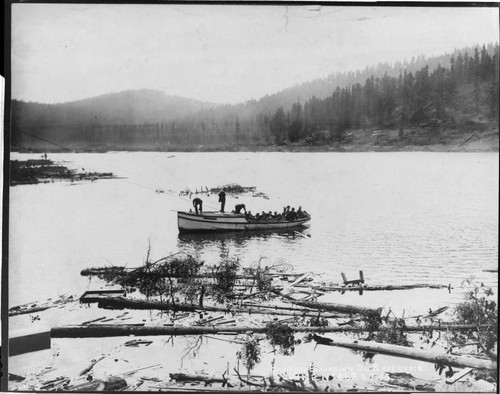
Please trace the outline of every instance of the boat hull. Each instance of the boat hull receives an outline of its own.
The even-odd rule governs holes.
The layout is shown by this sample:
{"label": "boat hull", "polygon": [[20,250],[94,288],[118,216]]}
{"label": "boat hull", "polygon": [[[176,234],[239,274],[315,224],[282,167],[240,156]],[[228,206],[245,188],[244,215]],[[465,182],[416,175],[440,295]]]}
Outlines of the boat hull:
{"label": "boat hull", "polygon": [[204,212],[200,214],[189,212],[178,212],[178,227],[180,232],[202,232],[209,231],[214,232],[244,231],[278,229],[290,229],[300,227],[310,221],[310,217],[303,218],[292,221],[280,220],[271,220],[255,221],[249,220],[242,214],[227,214],[215,212]]}

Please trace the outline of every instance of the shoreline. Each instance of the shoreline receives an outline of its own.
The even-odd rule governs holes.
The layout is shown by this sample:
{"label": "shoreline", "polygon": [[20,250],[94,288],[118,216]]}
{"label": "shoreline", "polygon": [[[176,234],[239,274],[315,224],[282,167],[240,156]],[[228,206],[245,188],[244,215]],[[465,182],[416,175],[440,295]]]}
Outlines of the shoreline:
{"label": "shoreline", "polygon": [[[81,149],[77,148],[71,152],[67,152],[59,150],[45,150],[42,152],[52,153],[109,153],[113,152],[174,153],[277,153],[372,153],[420,152],[456,153],[500,152],[499,146],[472,147],[446,146],[436,144],[423,146],[409,145],[398,148],[375,146],[340,146],[330,145],[316,146],[298,145],[276,146],[267,146],[261,145],[257,146],[209,147],[178,147],[167,149],[129,148],[112,147],[93,149]],[[41,152],[25,152],[18,150],[12,150],[11,153],[21,153],[40,154]]]}
{"label": "shoreline", "polygon": [[406,129],[403,135],[398,129],[357,130],[345,135],[341,141],[335,140],[319,139],[311,140],[303,139],[293,142],[288,139],[278,142],[274,142],[260,140],[245,144],[227,143],[213,143],[209,145],[199,144],[173,144],[169,141],[157,142],[139,142],[135,144],[108,143],[88,145],[70,143],[63,149],[59,146],[28,146],[24,149],[13,149],[12,152],[22,153],[27,150],[33,153],[61,153],[65,152],[80,153],[137,152],[163,152],[167,153],[194,152],[290,152],[311,153],[340,152],[344,153],[379,152],[500,152],[499,132],[497,125],[485,125],[480,127],[462,128],[456,128],[441,130],[435,128],[415,127]]}

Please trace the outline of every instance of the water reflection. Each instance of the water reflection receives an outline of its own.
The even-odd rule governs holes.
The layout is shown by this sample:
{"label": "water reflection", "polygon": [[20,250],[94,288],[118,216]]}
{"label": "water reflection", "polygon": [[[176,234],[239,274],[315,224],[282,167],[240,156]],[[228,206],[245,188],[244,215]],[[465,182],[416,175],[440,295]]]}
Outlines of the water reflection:
{"label": "water reflection", "polygon": [[290,229],[276,230],[263,230],[245,231],[223,232],[218,232],[178,233],[178,246],[182,246],[197,243],[209,243],[232,240],[236,246],[245,246],[248,240],[253,238],[257,238],[261,240],[265,240],[269,238],[277,238],[293,240],[299,238],[309,237],[309,232],[307,227],[303,227],[303,228],[291,230]]}
{"label": "water reflection", "polygon": [[196,255],[201,255],[209,250],[213,251],[217,250],[218,255],[223,258],[236,251],[252,255],[256,254],[254,249],[261,247],[263,243],[273,245],[277,239],[281,244],[295,245],[310,237],[308,226],[303,228],[292,230],[288,229],[278,230],[265,230],[224,232],[202,233],[178,233],[177,246],[179,250]]}

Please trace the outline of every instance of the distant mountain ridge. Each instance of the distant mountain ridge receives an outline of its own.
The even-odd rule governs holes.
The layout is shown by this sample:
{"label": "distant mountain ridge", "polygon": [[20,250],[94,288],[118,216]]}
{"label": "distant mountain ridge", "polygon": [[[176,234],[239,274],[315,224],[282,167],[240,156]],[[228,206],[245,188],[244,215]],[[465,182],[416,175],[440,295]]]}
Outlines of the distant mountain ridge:
{"label": "distant mountain ridge", "polygon": [[[444,67],[449,67],[452,57],[456,58],[459,53],[472,55],[477,47],[480,51],[482,46],[478,45],[471,47],[463,47],[441,55],[428,57],[423,54],[412,58],[408,60],[397,61],[393,64],[383,63],[366,67],[362,70],[333,73],[324,78],[317,78],[310,81],[298,84],[275,93],[266,95],[258,100],[250,100],[245,103],[253,106],[257,108],[259,112],[273,112],[281,106],[286,110],[292,108],[293,104],[299,101],[304,102],[313,97],[323,99],[331,95],[338,88],[342,88],[354,85],[358,83],[362,85],[372,76],[376,78],[381,78],[386,74],[390,77],[398,77],[400,72],[406,71],[414,73],[418,70],[427,65],[431,72],[439,66]],[[496,43],[488,43],[485,48],[491,56],[494,52]]]}
{"label": "distant mountain ridge", "polygon": [[[472,54],[475,47],[467,47],[441,55],[427,58],[423,55],[392,64],[383,63],[360,70],[331,74],[325,78],[318,78],[259,98],[236,104],[219,104],[171,95],[159,90],[147,89],[133,90],[111,93],[70,102],[54,104],[45,104],[13,100],[13,112],[19,115],[17,125],[24,127],[36,125],[40,127],[49,126],[115,126],[153,124],[159,124],[185,118],[196,113],[209,111],[217,118],[230,116],[244,118],[260,113],[270,115],[280,107],[288,110],[298,101],[304,102],[313,97],[320,99],[330,96],[336,89],[363,83],[370,77],[381,78],[385,74],[390,77],[397,77],[402,71],[413,72],[428,64],[430,71],[440,66],[448,68],[451,58],[461,52]],[[494,44],[487,44],[488,53],[494,53]]]}
{"label": "distant mountain ridge", "polygon": [[74,126],[102,126],[151,124],[166,122],[176,119],[183,118],[199,111],[216,108],[219,104],[204,102],[193,99],[170,95],[159,90],[143,89],[111,93],[89,98],[65,103],[55,104],[29,103],[13,100],[13,111],[19,126],[24,127]]}
{"label": "distant mountain ridge", "polygon": [[407,62],[383,63],[362,70],[332,74],[326,78],[319,78],[261,98],[237,104],[218,104],[170,95],[160,90],[147,89],[122,91],[66,103],[46,104],[12,100],[12,143],[22,150],[34,149],[46,150],[63,145],[69,149],[90,150],[125,149],[169,150],[175,147],[188,150],[200,146],[224,146],[280,143],[317,138],[317,132],[322,132],[324,141],[341,143],[349,131],[388,127],[393,128],[403,123],[420,125],[435,122],[456,125],[466,124],[466,118],[481,113],[492,119],[497,116],[498,80],[498,43],[457,50],[451,53],[429,58],[422,55]]}

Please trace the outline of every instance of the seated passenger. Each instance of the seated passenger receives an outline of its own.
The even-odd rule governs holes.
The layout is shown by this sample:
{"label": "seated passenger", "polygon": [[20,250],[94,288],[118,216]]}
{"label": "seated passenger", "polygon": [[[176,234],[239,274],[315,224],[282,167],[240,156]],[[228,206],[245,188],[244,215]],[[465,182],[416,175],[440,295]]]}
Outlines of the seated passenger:
{"label": "seated passenger", "polygon": [[305,217],[304,212],[303,213],[302,209],[300,205],[297,211],[297,216],[298,218],[302,218]]}
{"label": "seated passenger", "polygon": [[296,220],[297,218],[297,213],[295,212],[295,208],[291,208],[293,209],[286,215],[286,219],[292,221],[292,220]]}

